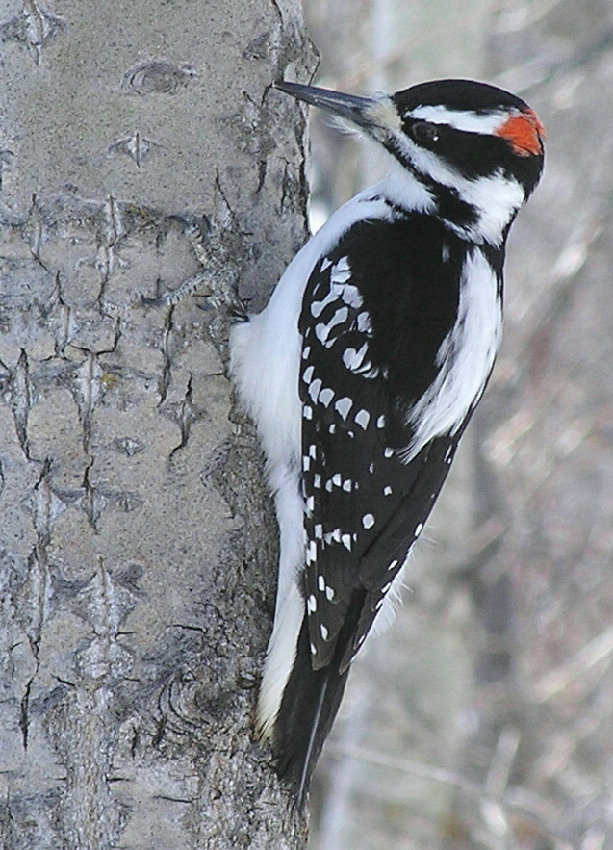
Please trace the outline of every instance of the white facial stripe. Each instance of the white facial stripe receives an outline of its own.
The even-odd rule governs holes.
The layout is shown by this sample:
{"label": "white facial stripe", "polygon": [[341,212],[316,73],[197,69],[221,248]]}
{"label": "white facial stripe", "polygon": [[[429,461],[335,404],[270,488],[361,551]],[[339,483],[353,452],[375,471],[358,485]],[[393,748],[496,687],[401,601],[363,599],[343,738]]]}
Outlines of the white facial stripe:
{"label": "white facial stripe", "polygon": [[498,172],[490,176],[479,178],[471,183],[469,181],[463,192],[463,197],[476,208],[480,218],[476,224],[474,236],[480,233],[492,244],[499,244],[501,237],[502,231],[509,221],[511,217],[520,207],[524,201],[524,190],[518,182]]}
{"label": "white facial stripe", "polygon": [[432,152],[422,148],[402,133],[397,136],[396,140],[404,157],[412,163],[417,170],[443,186],[457,190],[461,198],[475,207],[479,217],[476,225],[465,228],[456,228],[451,221],[451,226],[463,236],[467,235],[472,238],[481,235],[494,244],[499,243],[502,237],[502,230],[524,201],[524,190],[518,182],[499,173],[473,180],[463,177]]}
{"label": "white facial stripe", "polygon": [[486,135],[494,135],[499,128],[508,119],[510,112],[506,110],[500,110],[493,113],[481,114],[471,111],[458,111],[450,110],[440,104],[436,106],[420,106],[408,113],[411,117],[435,123],[443,123],[462,131],[480,133]]}
{"label": "white facial stripe", "polygon": [[415,175],[404,167],[390,153],[390,165],[388,175],[381,184],[386,197],[403,207],[410,210],[433,213],[436,209],[436,204],[433,196],[424,186]]}

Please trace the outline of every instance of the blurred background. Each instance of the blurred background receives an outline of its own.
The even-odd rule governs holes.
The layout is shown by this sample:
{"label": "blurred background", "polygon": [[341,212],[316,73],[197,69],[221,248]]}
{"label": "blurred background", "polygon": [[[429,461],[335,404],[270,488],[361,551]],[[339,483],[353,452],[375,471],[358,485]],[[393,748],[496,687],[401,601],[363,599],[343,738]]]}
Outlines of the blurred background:
{"label": "blurred background", "polygon": [[[613,651],[611,560],[612,542],[612,322],[613,4],[608,0],[303,0],[308,27],[321,56],[317,84],[356,93],[404,88],[425,79],[449,76],[478,78],[520,93],[539,114],[549,132],[545,179],[511,231],[506,272],[504,342],[490,386],[464,439],[451,476],[410,571],[404,603],[391,630],[370,641],[354,666],[343,708],[321,760],[313,794],[311,850],[459,850],[603,850],[613,846],[607,764],[613,732],[611,659]],[[312,226],[316,228],[337,206],[380,174],[364,148],[315,113],[311,125]]]}

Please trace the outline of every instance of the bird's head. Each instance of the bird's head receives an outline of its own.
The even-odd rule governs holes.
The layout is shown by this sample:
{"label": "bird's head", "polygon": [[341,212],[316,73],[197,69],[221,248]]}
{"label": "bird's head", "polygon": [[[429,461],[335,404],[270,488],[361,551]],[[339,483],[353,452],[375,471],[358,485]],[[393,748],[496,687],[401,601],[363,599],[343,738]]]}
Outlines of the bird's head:
{"label": "bird's head", "polygon": [[469,80],[449,79],[422,83],[393,94],[380,93],[364,97],[293,83],[279,82],[275,87],[306,102],[320,107],[347,120],[385,148],[391,156],[393,165],[387,185],[391,194],[401,205],[437,214],[462,236],[477,242],[500,244],[518,210],[537,185],[544,163],[544,128],[537,116],[522,99],[497,87]]}

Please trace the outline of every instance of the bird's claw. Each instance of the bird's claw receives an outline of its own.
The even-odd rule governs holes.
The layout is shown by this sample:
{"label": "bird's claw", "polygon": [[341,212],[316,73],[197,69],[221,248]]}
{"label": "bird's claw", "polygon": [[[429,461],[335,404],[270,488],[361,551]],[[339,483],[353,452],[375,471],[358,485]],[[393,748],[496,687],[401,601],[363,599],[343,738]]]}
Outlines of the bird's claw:
{"label": "bird's claw", "polygon": [[235,321],[245,321],[247,317],[244,306],[236,291],[238,272],[229,259],[226,250],[219,239],[215,230],[211,230],[208,236],[204,236],[200,227],[191,224],[185,232],[189,239],[195,256],[202,269],[182,283],[176,290],[169,291],[155,298],[142,297],[141,302],[147,306],[163,306],[174,305],[196,292],[199,297],[205,297],[218,310],[226,310],[230,318]]}

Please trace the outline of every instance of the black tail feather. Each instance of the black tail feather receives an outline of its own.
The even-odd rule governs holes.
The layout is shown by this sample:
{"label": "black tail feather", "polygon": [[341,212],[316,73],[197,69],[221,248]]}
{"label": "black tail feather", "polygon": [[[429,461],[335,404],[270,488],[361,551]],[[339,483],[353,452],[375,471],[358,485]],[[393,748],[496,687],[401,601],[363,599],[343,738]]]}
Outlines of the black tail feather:
{"label": "black tail feather", "polygon": [[[352,637],[357,622],[346,622],[339,636],[333,658],[327,666],[315,672],[312,667],[307,618],[305,614],[297,642],[295,663],[284,692],[273,735],[273,749],[276,757],[278,775],[293,785],[295,804],[300,811],[305,807],[313,772],[325,741],[340,707],[344,692],[349,668],[339,671],[348,642]],[[359,614],[361,607],[358,602],[353,610]]]}

